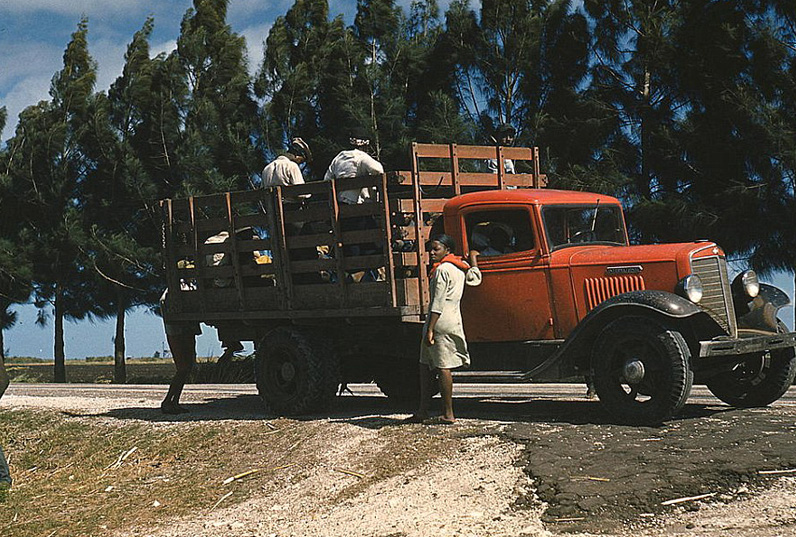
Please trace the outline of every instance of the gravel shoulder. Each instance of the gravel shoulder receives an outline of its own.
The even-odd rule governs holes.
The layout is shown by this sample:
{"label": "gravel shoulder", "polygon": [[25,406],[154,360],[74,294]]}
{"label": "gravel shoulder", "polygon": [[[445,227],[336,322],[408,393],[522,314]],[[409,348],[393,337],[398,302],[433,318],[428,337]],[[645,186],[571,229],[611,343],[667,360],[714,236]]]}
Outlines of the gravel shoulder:
{"label": "gravel shoulder", "polygon": [[[595,405],[576,396],[507,400],[484,396],[456,400],[463,417],[454,427],[400,424],[403,415],[365,388],[358,397],[342,397],[333,415],[299,420],[281,420],[307,437],[297,451],[305,454],[242,502],[223,501],[187,517],[162,519],[157,526],[129,527],[111,534],[122,536],[316,536],[339,535],[391,537],[435,535],[480,536],[615,535],[755,536],[796,535],[796,474],[761,475],[758,471],[796,469],[796,406],[790,399],[767,409],[737,411],[710,401],[688,404],[684,415],[660,428],[631,428],[603,422]],[[250,392],[218,394],[200,390],[188,393],[190,416],[166,419],[156,409],[160,391],[135,388],[102,396],[90,388],[33,392],[13,386],[0,405],[4,410],[42,408],[64,412],[72,419],[99,421],[119,427],[144,422],[174,430],[175,435],[195,422],[229,423],[235,427],[268,419]],[[665,506],[662,501],[700,495],[707,497]]]}

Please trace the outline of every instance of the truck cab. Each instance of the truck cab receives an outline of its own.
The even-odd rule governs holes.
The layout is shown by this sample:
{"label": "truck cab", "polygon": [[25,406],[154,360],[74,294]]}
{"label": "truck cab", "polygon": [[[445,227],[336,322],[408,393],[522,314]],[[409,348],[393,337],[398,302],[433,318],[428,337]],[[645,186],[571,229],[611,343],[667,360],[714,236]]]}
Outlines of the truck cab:
{"label": "truck cab", "polygon": [[[465,194],[450,200],[444,207],[445,230],[456,237],[464,256],[474,252],[483,277],[481,285],[466,292],[461,306],[466,333],[474,348],[473,367],[491,370],[495,365],[526,370],[529,378],[565,378],[581,374],[593,379],[599,396],[611,412],[626,421],[650,422],[668,417],[681,408],[695,379],[706,383],[716,396],[735,406],[763,406],[779,398],[793,381],[796,370],[793,357],[794,337],[777,318],[776,311],[789,302],[783,292],[759,282],[751,270],[729,282],[725,254],[717,244],[707,241],[674,244],[630,245],[620,202],[613,197],[593,193],[538,189],[518,189]],[[495,344],[500,342],[503,353],[495,352]]]}

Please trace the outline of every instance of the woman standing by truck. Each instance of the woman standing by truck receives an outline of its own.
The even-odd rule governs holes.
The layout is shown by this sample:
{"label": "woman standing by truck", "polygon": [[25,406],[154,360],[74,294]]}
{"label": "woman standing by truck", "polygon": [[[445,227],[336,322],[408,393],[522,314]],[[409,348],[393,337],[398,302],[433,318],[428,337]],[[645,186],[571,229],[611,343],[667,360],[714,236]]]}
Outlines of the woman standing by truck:
{"label": "woman standing by truck", "polygon": [[430,243],[429,252],[433,263],[430,275],[430,296],[429,313],[424,327],[419,366],[420,394],[419,409],[408,421],[419,422],[427,421],[431,397],[431,386],[434,376],[438,374],[443,406],[443,414],[433,422],[443,424],[451,424],[455,422],[452,400],[452,369],[469,366],[470,360],[465,337],[460,309],[460,304],[465,285],[465,273],[470,267],[464,260],[452,253],[455,248],[455,242],[450,236],[442,234],[436,237]]}

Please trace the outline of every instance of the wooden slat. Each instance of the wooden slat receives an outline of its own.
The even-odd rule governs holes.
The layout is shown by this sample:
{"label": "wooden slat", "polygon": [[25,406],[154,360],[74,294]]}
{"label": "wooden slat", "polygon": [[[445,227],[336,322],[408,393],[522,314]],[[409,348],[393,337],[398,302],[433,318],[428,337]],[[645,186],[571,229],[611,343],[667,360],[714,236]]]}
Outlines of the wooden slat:
{"label": "wooden slat", "polygon": [[329,208],[327,207],[317,207],[313,208],[309,208],[300,210],[288,211],[284,211],[284,218],[285,222],[293,223],[297,222],[320,221],[328,221],[330,217]]}
{"label": "wooden slat", "polygon": [[201,211],[207,208],[222,208],[226,205],[225,192],[220,194],[215,194],[196,196],[193,197],[194,201],[194,206],[200,211]]}
{"label": "wooden slat", "polygon": [[247,287],[245,292],[246,308],[247,311],[254,311],[266,309],[273,310],[279,310],[279,291],[277,287],[271,286]]}
{"label": "wooden slat", "polygon": [[271,239],[253,239],[241,240],[237,241],[239,250],[242,251],[267,250],[270,250],[272,246],[272,242]]}
{"label": "wooden slat", "polygon": [[303,184],[278,187],[282,190],[282,196],[286,198],[297,198],[302,195],[311,194],[310,201],[314,195],[315,196],[327,195],[329,190],[329,183],[316,181]]}
{"label": "wooden slat", "polygon": [[292,261],[289,266],[289,269],[292,274],[319,272],[323,270],[332,270],[336,268],[336,259],[312,259],[314,260],[298,261]]}
{"label": "wooden slat", "polygon": [[268,263],[266,264],[257,264],[245,265],[241,267],[241,273],[245,276],[277,275],[277,267],[272,263]]}
{"label": "wooden slat", "polygon": [[448,146],[440,144],[431,144],[415,143],[413,146],[413,152],[417,158],[448,158],[450,155]]}
{"label": "wooden slat", "polygon": [[[448,200],[447,198],[435,199],[424,198],[421,202],[421,209],[423,212],[434,213],[441,213],[445,204]],[[393,200],[395,207],[395,211],[404,212],[408,213],[413,211],[414,207],[414,200],[408,199]]]}
{"label": "wooden slat", "polygon": [[372,306],[388,306],[390,299],[390,287],[388,282],[366,282],[352,283],[345,286],[351,292],[347,297],[340,286],[331,284],[295,285],[294,298],[298,306],[309,309],[326,309],[341,305],[345,299],[350,302],[349,308],[356,308]]}
{"label": "wooden slat", "polygon": [[334,236],[330,233],[324,233],[322,234],[304,235],[290,236],[286,238],[287,247],[292,249],[299,248],[303,248],[319,246],[332,246],[334,243]]}
{"label": "wooden slat", "polygon": [[[458,176],[458,182],[463,186],[478,187],[476,186],[491,187],[497,189],[498,185],[498,177],[496,173],[480,172],[460,172]],[[420,171],[421,185],[425,186],[453,187],[453,181],[451,172],[433,171]],[[504,175],[505,185],[532,188],[536,186],[533,174],[508,174]],[[407,185],[411,184],[411,174],[408,172],[401,172],[396,175],[401,184]],[[546,185],[546,181],[539,185],[542,187]]]}
{"label": "wooden slat", "polygon": [[[497,146],[458,146],[457,151],[459,159],[489,160],[496,158]],[[499,146],[503,154],[504,158],[523,161],[533,159],[533,152],[531,148],[523,147],[515,147]]]}
{"label": "wooden slat", "polygon": [[202,271],[202,277],[215,279],[220,278],[232,278],[234,275],[234,269],[232,265],[223,265],[221,266],[211,266],[205,267]]}
{"label": "wooden slat", "polygon": [[339,206],[339,218],[349,218],[359,216],[373,216],[378,214],[381,208],[379,203],[367,203],[352,205],[341,203]]}
{"label": "wooden slat", "polygon": [[226,218],[213,218],[209,219],[201,219],[196,222],[196,230],[201,231],[211,231],[215,234],[221,231],[227,230],[227,226],[228,222]]}
{"label": "wooden slat", "polygon": [[367,230],[348,231],[342,232],[342,241],[345,245],[362,243],[367,242],[380,242],[385,239],[384,232],[380,229],[365,229]]}
{"label": "wooden slat", "polygon": [[261,227],[265,228],[268,224],[268,217],[264,214],[257,214],[251,215],[237,216],[235,219],[236,229],[240,230],[241,228],[248,227]]}
{"label": "wooden slat", "polygon": [[393,259],[396,266],[401,267],[417,267],[417,257],[416,253],[412,252],[394,252],[393,255]]}
{"label": "wooden slat", "polygon": [[234,204],[256,203],[265,200],[265,197],[271,194],[265,189],[256,189],[254,190],[247,190],[231,192],[231,199]]}
{"label": "wooden slat", "polygon": [[216,243],[201,243],[199,250],[199,255],[211,255],[217,253],[223,253],[227,254],[231,252],[230,242],[232,241],[227,240],[227,241]]}
{"label": "wooden slat", "polygon": [[419,286],[418,278],[407,278],[396,280],[396,299],[400,305],[417,305],[417,301],[419,296],[418,286]]}
{"label": "wooden slat", "polygon": [[335,180],[337,191],[350,190],[357,190],[362,188],[377,187],[383,175],[370,175],[368,176],[361,176],[350,178],[340,178]]}
{"label": "wooden slat", "polygon": [[348,271],[366,269],[372,269],[381,267],[385,265],[385,255],[365,255],[363,256],[354,256],[343,259],[343,266],[344,270]]}

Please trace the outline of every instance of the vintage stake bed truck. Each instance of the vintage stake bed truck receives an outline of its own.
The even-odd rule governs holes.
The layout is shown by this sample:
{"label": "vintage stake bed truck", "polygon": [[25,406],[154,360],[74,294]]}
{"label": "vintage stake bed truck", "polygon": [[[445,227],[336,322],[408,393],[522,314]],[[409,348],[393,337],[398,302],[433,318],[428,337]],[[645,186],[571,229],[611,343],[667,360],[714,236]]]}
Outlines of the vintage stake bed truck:
{"label": "vintage stake bed truck", "polygon": [[[415,394],[418,347],[428,304],[426,239],[443,230],[456,239],[461,255],[477,249],[482,285],[465,289],[462,309],[474,370],[524,372],[527,379],[548,380],[583,375],[592,379],[601,403],[618,421],[655,424],[675,414],[684,405],[694,381],[704,382],[717,397],[734,406],[765,406],[781,397],[796,376],[796,334],[787,332],[776,312],[790,301],[782,291],[758,281],[753,271],[743,272],[730,283],[723,250],[711,242],[630,246],[619,200],[600,194],[546,189],[536,148],[412,144],[412,171],[328,182],[163,201],[164,247],[169,296],[168,321],[200,321],[217,327],[222,341],[245,340],[256,342],[256,382],[262,398],[276,413],[293,414],[322,410],[341,383],[375,381],[388,397],[403,400]],[[466,171],[488,158],[513,158],[529,172],[509,175]],[[359,205],[337,204],[337,189],[373,188],[377,202]]]}

